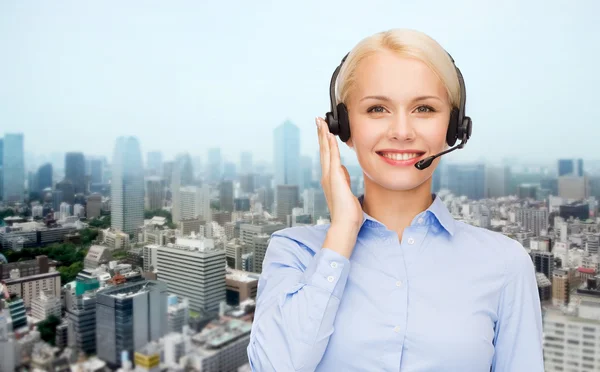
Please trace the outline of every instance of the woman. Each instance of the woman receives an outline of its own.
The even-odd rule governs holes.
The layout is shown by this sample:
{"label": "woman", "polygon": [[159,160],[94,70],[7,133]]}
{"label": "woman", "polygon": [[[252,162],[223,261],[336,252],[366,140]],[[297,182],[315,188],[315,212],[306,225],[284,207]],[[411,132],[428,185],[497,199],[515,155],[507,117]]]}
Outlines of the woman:
{"label": "woman", "polygon": [[[337,78],[337,102],[341,102],[340,121],[347,109],[349,129],[335,128],[331,115],[327,115],[329,124],[317,117],[323,187],[331,216],[331,224],[285,229],[272,234],[258,286],[257,305],[248,352],[251,367],[255,371],[384,371],[543,372],[541,311],[532,261],[520,243],[501,234],[455,221],[441,200],[431,193],[431,176],[440,159],[420,170],[414,164],[448,148],[456,137],[449,127],[461,105],[459,76],[451,58],[435,41],[420,32],[396,29],[366,37],[351,51],[343,63]],[[365,194],[357,199],[350,191],[348,173],[341,164],[337,142],[328,128],[337,132],[356,154],[364,174]]]}

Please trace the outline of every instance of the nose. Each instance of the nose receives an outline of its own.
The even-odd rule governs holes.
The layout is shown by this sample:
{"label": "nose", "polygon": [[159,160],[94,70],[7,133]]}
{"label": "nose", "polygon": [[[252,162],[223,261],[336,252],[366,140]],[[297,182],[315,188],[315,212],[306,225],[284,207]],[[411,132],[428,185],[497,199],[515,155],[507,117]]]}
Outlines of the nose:
{"label": "nose", "polygon": [[416,134],[409,115],[405,113],[398,113],[392,117],[390,121],[388,130],[389,138],[401,141],[406,141],[415,140]]}

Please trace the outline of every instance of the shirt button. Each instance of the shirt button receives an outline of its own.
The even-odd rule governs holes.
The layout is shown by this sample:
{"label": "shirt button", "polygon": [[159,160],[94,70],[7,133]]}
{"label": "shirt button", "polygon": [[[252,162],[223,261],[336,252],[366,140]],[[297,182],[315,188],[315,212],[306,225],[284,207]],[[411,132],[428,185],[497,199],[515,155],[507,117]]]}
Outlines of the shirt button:
{"label": "shirt button", "polygon": [[401,281],[397,281],[396,284],[397,287],[401,287],[402,286],[402,282]]}
{"label": "shirt button", "polygon": [[334,277],[332,276],[330,276],[326,279],[330,282],[333,282],[334,281]]}
{"label": "shirt button", "polygon": [[394,327],[394,332],[399,333],[401,329],[401,327],[399,326]]}
{"label": "shirt button", "polygon": [[412,244],[411,245],[415,243],[413,242],[415,242],[413,238],[412,237],[408,239],[408,244]]}
{"label": "shirt button", "polygon": [[421,224],[425,221],[424,220],[422,217],[418,219],[418,223]]}
{"label": "shirt button", "polygon": [[337,262],[331,262],[330,266],[333,268],[337,268],[338,265]]}

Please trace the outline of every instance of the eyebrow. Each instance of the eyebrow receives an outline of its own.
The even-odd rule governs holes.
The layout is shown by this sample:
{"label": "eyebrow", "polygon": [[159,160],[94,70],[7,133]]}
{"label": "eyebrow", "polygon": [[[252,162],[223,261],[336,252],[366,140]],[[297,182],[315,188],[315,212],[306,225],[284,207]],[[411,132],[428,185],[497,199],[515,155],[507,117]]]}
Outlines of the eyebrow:
{"label": "eyebrow", "polygon": [[[391,100],[390,98],[386,96],[376,95],[374,96],[366,96],[361,99],[361,101],[367,100],[368,99],[372,99],[390,102]],[[414,102],[421,101],[429,99],[435,99],[441,101],[443,100],[437,96],[428,95],[424,96],[420,96],[413,99]]]}

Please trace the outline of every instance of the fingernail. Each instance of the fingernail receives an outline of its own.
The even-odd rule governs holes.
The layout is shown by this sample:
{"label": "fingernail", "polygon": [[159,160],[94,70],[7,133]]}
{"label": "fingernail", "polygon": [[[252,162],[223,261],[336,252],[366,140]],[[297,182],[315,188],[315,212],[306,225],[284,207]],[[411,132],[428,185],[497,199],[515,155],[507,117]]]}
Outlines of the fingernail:
{"label": "fingernail", "polygon": [[315,117],[315,122],[318,129],[320,126],[320,121],[318,117]]}

